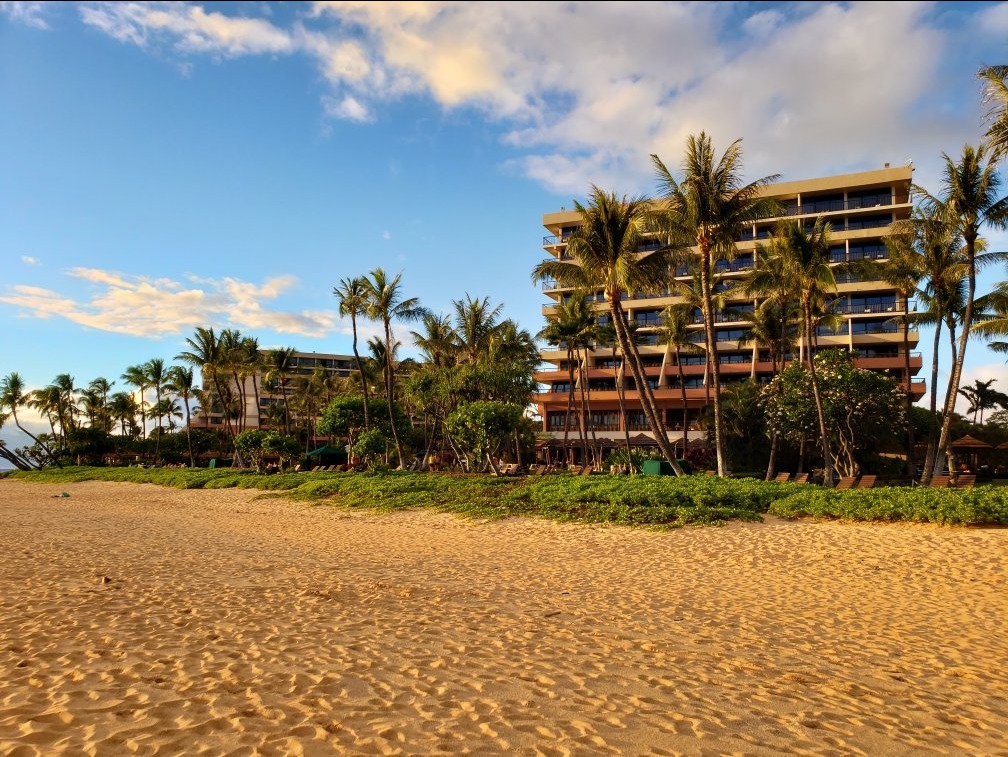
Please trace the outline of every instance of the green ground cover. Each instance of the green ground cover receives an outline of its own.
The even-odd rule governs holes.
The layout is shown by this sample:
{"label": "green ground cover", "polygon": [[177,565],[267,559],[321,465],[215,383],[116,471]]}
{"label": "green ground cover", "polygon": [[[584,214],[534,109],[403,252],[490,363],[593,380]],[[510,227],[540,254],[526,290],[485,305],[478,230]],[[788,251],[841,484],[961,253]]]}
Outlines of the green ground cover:
{"label": "green ground cover", "polygon": [[759,521],[764,512],[787,518],[805,517],[859,521],[920,522],[953,525],[1008,525],[1008,490],[987,485],[965,490],[883,487],[867,490],[833,491],[814,486],[743,479],[720,479],[708,476],[662,477],[557,474],[514,478],[471,475],[394,472],[355,473],[337,472],[302,472],[259,476],[252,470],[163,468],[159,469],[72,467],[10,474],[17,480],[47,483],[66,483],[93,480],[148,483],[179,488],[246,488],[278,493],[294,499],[346,507],[387,511],[426,508],[477,518],[496,519],[514,516],[534,516],[569,522],[606,523],[662,528],[719,524],[732,520]]}

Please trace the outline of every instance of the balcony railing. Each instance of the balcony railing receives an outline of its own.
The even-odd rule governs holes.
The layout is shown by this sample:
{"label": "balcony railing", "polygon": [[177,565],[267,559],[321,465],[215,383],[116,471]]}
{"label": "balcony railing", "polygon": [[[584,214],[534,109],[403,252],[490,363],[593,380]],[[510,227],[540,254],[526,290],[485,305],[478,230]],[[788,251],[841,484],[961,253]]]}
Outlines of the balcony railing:
{"label": "balcony railing", "polygon": [[818,214],[851,210],[858,210],[889,206],[909,203],[909,198],[905,195],[898,195],[890,198],[881,197],[853,198],[847,200],[819,201],[813,200],[801,205],[791,205],[783,207],[777,212],[758,216],[756,220]]}
{"label": "balcony railing", "polygon": [[[830,308],[830,312],[838,314],[861,314],[892,313],[899,316],[903,311],[903,305],[900,303],[875,303],[867,304],[835,303]],[[912,300],[909,303],[909,312],[916,312],[917,306],[916,302]]]}

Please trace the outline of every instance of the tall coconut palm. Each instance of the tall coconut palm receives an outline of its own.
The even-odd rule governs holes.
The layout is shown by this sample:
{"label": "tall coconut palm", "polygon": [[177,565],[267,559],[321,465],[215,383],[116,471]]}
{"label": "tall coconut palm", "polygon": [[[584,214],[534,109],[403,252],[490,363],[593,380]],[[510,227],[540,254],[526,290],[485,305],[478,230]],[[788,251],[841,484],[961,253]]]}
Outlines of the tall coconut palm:
{"label": "tall coconut palm", "polygon": [[129,366],[121,376],[125,383],[136,388],[136,390],[139,394],[139,404],[141,419],[141,432],[142,438],[146,438],[146,414],[144,396],[145,392],[149,386],[149,379],[143,365],[139,364],[137,365]]}
{"label": "tall coconut palm", "polygon": [[76,427],[76,417],[79,412],[76,402],[76,390],[74,378],[68,374],[63,373],[56,376],[50,386],[54,396],[56,413],[60,426],[60,436],[63,447],[67,445],[69,432],[73,431]]}
{"label": "tall coconut palm", "polygon": [[370,429],[368,383],[364,378],[364,371],[362,361],[358,349],[357,317],[368,315],[368,286],[367,281],[364,277],[340,278],[339,286],[333,288],[333,294],[339,299],[339,311],[341,316],[349,316],[351,320],[353,342],[352,347],[358,371],[361,377],[361,386],[363,398],[365,429]]}
{"label": "tall coconut palm", "polygon": [[287,386],[294,373],[294,357],[296,350],[292,347],[287,347],[271,350],[267,353],[265,363],[266,368],[264,376],[264,380],[268,385],[277,388],[283,399],[284,407],[284,434],[290,434],[290,412],[289,408]]}
{"label": "tall coconut palm", "polygon": [[675,240],[690,239],[697,247],[703,296],[702,301],[708,359],[716,361],[712,367],[715,441],[719,477],[727,475],[723,441],[723,426],[715,326],[715,309],[713,303],[713,266],[717,259],[732,259],[736,251],[736,241],[744,230],[758,217],[770,214],[777,203],[762,197],[763,190],[777,179],[777,175],[767,176],[747,184],[742,181],[742,158],[741,139],[734,141],[720,158],[716,158],[711,139],[704,131],[697,136],[689,135],[682,171],[682,178],[677,180],[656,154],[651,156],[661,189],[660,193],[664,201],[656,220],[666,238]]}
{"label": "tall coconut palm", "polygon": [[166,386],[181,398],[185,414],[187,444],[190,461],[190,467],[195,467],[195,463],[191,438],[191,417],[190,400],[193,396],[196,388],[194,381],[194,372],[192,366],[176,366],[169,368],[167,375],[168,381]]}
{"label": "tall coconut palm", "polygon": [[426,312],[421,319],[421,330],[410,332],[415,345],[420,350],[425,362],[437,368],[441,368],[453,364],[458,350],[458,337],[452,325],[450,316]]}
{"label": "tall coconut palm", "polygon": [[[231,406],[220,380],[221,373],[226,369],[227,361],[220,340],[212,328],[197,327],[193,337],[184,340],[189,349],[176,355],[175,359],[200,369],[204,378],[210,377],[216,398],[221,402],[225,427],[233,445],[236,433],[231,421]],[[208,413],[211,407],[210,403],[204,403],[204,407]]]}
{"label": "tall coconut palm", "polygon": [[138,412],[138,406],[135,398],[131,392],[115,392],[109,399],[110,418],[114,421],[119,421],[122,437],[133,436],[134,430],[139,428],[136,422],[136,416]]}
{"label": "tall coconut palm", "polygon": [[25,406],[29,403],[29,396],[25,389],[24,380],[18,372],[12,372],[0,380],[0,408],[7,407],[10,411],[10,415],[13,419],[16,427],[34,441],[45,453],[49,459],[59,465],[47,444],[21,425],[17,413],[18,408]]}
{"label": "tall coconut palm", "polygon": [[[911,326],[910,309],[911,299],[916,292],[921,281],[926,275],[923,257],[914,242],[913,236],[903,233],[891,233],[884,238],[889,256],[883,261],[877,262],[873,267],[876,276],[894,287],[902,303],[902,312],[900,320],[902,328],[904,365],[903,378],[905,385],[906,415],[909,420],[913,404],[910,361],[909,331]],[[916,470],[914,451],[915,444],[913,423],[907,422],[907,451],[906,472],[908,476],[913,477]]]}
{"label": "tall coconut palm", "polygon": [[1008,336],[1008,282],[1000,282],[995,285],[994,290],[977,301],[977,306],[984,314],[983,320],[975,323],[974,330],[984,336],[988,341],[988,346],[992,351],[1004,353],[1008,351],[1008,343],[998,338]]}
{"label": "tall coconut palm", "polygon": [[[615,329],[611,322],[598,327],[597,337],[599,345],[605,345],[610,348],[614,374],[614,380],[620,416],[624,430],[624,438],[627,455],[627,462],[635,472],[625,405],[624,366],[625,361],[618,353],[618,341]],[[636,335],[632,331],[629,338],[636,339]]]}
{"label": "tall coconut palm", "polygon": [[112,420],[109,414],[108,406],[109,396],[114,382],[110,382],[102,376],[94,379],[89,383],[88,388],[92,391],[96,393],[101,397],[100,411],[100,426],[106,433],[110,433]]}
{"label": "tall coconut palm", "polygon": [[798,294],[801,311],[803,336],[806,341],[805,354],[810,375],[820,428],[820,443],[824,464],[824,485],[833,486],[833,462],[830,437],[820,390],[813,352],[813,337],[815,329],[816,303],[822,302],[828,294],[837,292],[834,270],[830,265],[830,225],[819,216],[811,229],[807,229],[801,221],[787,220],[779,222],[775,229],[773,242],[770,246],[767,254],[781,258],[776,264]]}
{"label": "tall coconut palm", "polygon": [[958,229],[965,243],[967,291],[960,332],[958,349],[949,382],[941,431],[932,475],[940,473],[949,442],[952,418],[960,384],[967,345],[972,326],[975,302],[978,242],[983,225],[999,229],[1005,228],[1008,223],[1008,198],[1000,196],[1001,180],[987,146],[981,143],[980,147],[964,146],[961,158],[957,161],[943,153],[944,164],[941,193],[938,199],[925,193],[925,204],[946,213],[946,222]]}
{"label": "tall coconut palm", "polygon": [[153,389],[155,393],[155,404],[152,408],[152,416],[157,417],[157,437],[155,441],[155,459],[160,460],[160,445],[163,434],[162,423],[162,391],[168,379],[167,371],[164,360],[160,358],[153,358],[141,367],[147,380],[147,386]]}
{"label": "tall coconut palm", "polygon": [[490,339],[499,324],[498,318],[503,309],[503,305],[491,306],[489,297],[474,300],[467,292],[464,300],[454,300],[452,304],[455,312],[455,324],[454,329],[458,337],[461,358],[469,362],[474,362],[482,354],[488,352]]}
{"label": "tall coconut palm", "polygon": [[617,339],[624,357],[628,357],[639,397],[651,430],[661,451],[678,475],[684,473],[677,462],[650,385],[647,381],[636,345],[629,339],[627,317],[621,303],[621,291],[662,291],[682,249],[682,245],[668,244],[656,250],[645,252],[638,251],[644,241],[650,202],[644,197],[622,198],[591,185],[587,207],[575,201],[574,205],[580,215],[581,225],[568,239],[568,248],[572,261],[548,260],[538,264],[531,275],[535,281],[554,280],[562,286],[595,290],[602,289],[609,308]]}
{"label": "tall coconut palm", "polygon": [[1002,65],[983,67],[978,73],[978,77],[982,80],[984,87],[984,94],[983,101],[990,106],[986,116],[989,126],[986,136],[994,158],[999,161],[1008,151],[1008,66]]}
{"label": "tall coconut palm", "polygon": [[938,439],[937,406],[937,382],[939,363],[938,358],[942,327],[947,325],[953,362],[956,354],[955,330],[958,316],[964,307],[965,291],[964,283],[967,268],[962,239],[957,228],[945,222],[948,212],[938,204],[930,203],[916,208],[910,218],[894,223],[889,235],[892,244],[905,248],[912,246],[918,255],[924,276],[916,294],[919,305],[918,312],[912,316],[913,323],[934,326],[930,388],[930,428],[922,478],[922,483],[926,484],[930,481]]}
{"label": "tall coconut palm", "polygon": [[683,416],[682,421],[682,448],[684,457],[688,446],[689,413],[687,403],[687,397],[682,360],[684,354],[694,354],[700,352],[700,347],[689,340],[691,334],[689,327],[692,323],[693,306],[685,303],[668,305],[661,313],[661,324],[659,330],[659,340],[666,345],[666,355],[671,351],[675,355],[680,390]]}
{"label": "tall coconut palm", "polygon": [[401,287],[401,272],[390,279],[383,269],[379,267],[371,271],[365,282],[368,295],[368,317],[381,322],[384,330],[385,357],[387,362],[387,369],[385,383],[389,417],[400,468],[405,466],[404,451],[396,425],[393,411],[395,395],[394,388],[395,370],[393,360],[393,339],[391,325],[393,321],[418,321],[426,311],[420,304],[418,298],[403,298]]}
{"label": "tall coconut palm", "polygon": [[[555,306],[546,315],[547,324],[537,335],[537,337],[566,350],[566,364],[568,372],[568,398],[565,419],[563,445],[565,453],[569,455],[568,443],[575,393],[578,382],[575,378],[575,366],[579,366],[580,361],[575,358],[581,339],[589,323],[595,323],[593,318],[584,302],[583,292],[579,290]],[[584,452],[587,456],[587,446],[583,417],[578,425]]]}

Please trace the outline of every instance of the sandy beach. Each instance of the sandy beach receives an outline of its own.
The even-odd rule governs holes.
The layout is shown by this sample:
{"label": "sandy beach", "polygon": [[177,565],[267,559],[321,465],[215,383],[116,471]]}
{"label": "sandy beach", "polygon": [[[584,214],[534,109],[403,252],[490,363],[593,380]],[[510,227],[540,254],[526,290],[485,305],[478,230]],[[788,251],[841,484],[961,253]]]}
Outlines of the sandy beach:
{"label": "sandy beach", "polygon": [[434,754],[515,752],[521,754],[1008,754],[1008,581],[1008,531],[780,521],[666,532],[566,525],[526,519],[486,523],[426,512],[387,515],[352,512],[235,490],[185,491],[143,485],[97,482],[55,486],[7,481],[0,489],[0,754],[178,754]]}

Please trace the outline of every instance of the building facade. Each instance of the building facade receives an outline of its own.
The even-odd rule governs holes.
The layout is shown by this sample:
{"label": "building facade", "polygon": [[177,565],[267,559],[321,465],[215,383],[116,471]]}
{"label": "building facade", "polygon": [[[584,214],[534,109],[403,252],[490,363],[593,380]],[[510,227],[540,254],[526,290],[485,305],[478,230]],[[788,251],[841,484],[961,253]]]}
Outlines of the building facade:
{"label": "building facade", "polygon": [[[810,225],[820,216],[832,226],[830,264],[868,259],[883,260],[889,255],[883,240],[894,221],[910,218],[911,166],[773,184],[764,193],[780,202],[779,214],[754,221],[737,242],[736,256],[716,263],[717,287],[728,299],[725,308],[716,314],[717,355],[721,384],[726,385],[752,378],[762,383],[771,380],[773,368],[767,346],[744,339],[749,326],[744,314],[753,311],[760,301],[731,292],[731,283],[753,268],[759,257],[758,246],[767,242],[780,218],[794,218]],[[842,348],[855,352],[857,366],[889,374],[918,400],[925,392],[924,382],[913,378],[921,368],[921,354],[911,351],[910,375],[904,375],[903,327],[894,320],[904,309],[904,300],[892,285],[880,280],[864,280],[852,275],[838,275],[836,296],[829,309],[837,316],[833,325],[819,325],[816,336],[817,349]],[[662,309],[686,300],[674,294],[671,284],[660,292],[621,293],[621,301],[630,322],[636,325],[643,365],[672,440],[681,439],[684,420],[679,368],[658,335]],[[620,357],[610,347],[600,345],[584,352],[590,404],[590,425],[597,438],[623,438],[626,429],[633,434],[651,434],[629,371],[620,372]],[[542,420],[542,431],[558,439],[564,437],[570,391],[567,350],[550,344],[541,353],[543,361],[552,365],[535,376],[545,390],[533,396]],[[682,361],[690,439],[703,437],[696,422],[709,400],[705,354],[701,351],[683,356]],[[542,221],[549,234],[543,238],[544,250],[558,260],[570,260],[566,242],[579,225],[581,216],[572,210],[545,214]],[[551,300],[542,309],[546,316],[572,295],[571,290],[546,281],[542,291]],[[601,323],[608,321],[609,311],[601,290],[587,296]],[[702,313],[693,311],[690,341],[702,347],[705,343]],[[572,438],[581,427],[579,400],[575,400],[569,429]],[[620,413],[616,381],[623,383],[626,412]],[[911,350],[918,345],[918,333],[912,329],[907,333]],[[676,279],[689,280],[685,267],[674,272]],[[656,241],[642,244],[641,252],[658,247]]]}
{"label": "building facade", "polygon": [[[275,405],[283,405],[285,394],[289,400],[297,388],[297,379],[310,376],[320,368],[324,369],[330,378],[347,379],[358,370],[353,356],[318,353],[294,352],[292,359],[289,379],[283,387],[276,381],[272,385],[265,380],[265,368],[260,368],[256,374],[242,377],[242,392],[234,391],[237,384],[233,377],[227,379],[228,388],[243,401],[244,417],[241,421],[231,420],[238,428],[245,429],[274,428],[279,426],[269,420],[276,415],[270,409]],[[209,412],[202,408],[192,419],[192,426],[203,428],[224,428],[224,420],[220,409],[215,407]],[[208,379],[204,376],[202,389],[208,390],[212,388]],[[324,403],[319,402],[319,413]]]}

